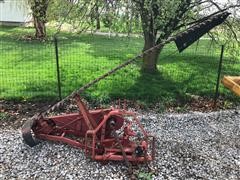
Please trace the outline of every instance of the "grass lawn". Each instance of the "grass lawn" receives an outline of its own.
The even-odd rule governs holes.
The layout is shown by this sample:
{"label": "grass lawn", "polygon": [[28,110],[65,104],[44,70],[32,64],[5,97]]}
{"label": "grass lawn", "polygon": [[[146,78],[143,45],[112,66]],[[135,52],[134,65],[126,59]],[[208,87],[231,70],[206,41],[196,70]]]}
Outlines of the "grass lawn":
{"label": "grass lawn", "polygon": [[[111,99],[125,98],[139,101],[145,103],[182,101],[186,99],[186,94],[199,95],[213,97],[215,88],[220,51],[220,47],[216,45],[210,46],[210,40],[202,40],[197,44],[193,45],[181,54],[178,53],[174,44],[170,44],[166,46],[160,56],[158,65],[159,73],[151,75],[140,73],[141,60],[119,71],[115,74],[102,81],[85,92],[84,95],[89,100],[95,100],[105,102]],[[20,38],[24,35],[31,34],[34,29],[26,28],[0,27],[0,99],[26,99],[35,100],[52,98],[53,99],[57,97],[57,89],[55,51],[53,44],[50,40],[45,42],[31,41],[25,41]],[[143,40],[139,38],[114,37],[110,38],[98,35],[80,35],[65,33],[59,34],[59,50],[61,81],[63,95],[66,96],[75,89],[80,87],[129,58],[133,57],[142,50]],[[237,74],[240,70],[240,63],[233,61],[225,55],[222,75],[227,74]],[[237,99],[232,93],[221,86],[220,90],[222,95],[227,98]],[[50,30],[49,35],[53,34]]]}

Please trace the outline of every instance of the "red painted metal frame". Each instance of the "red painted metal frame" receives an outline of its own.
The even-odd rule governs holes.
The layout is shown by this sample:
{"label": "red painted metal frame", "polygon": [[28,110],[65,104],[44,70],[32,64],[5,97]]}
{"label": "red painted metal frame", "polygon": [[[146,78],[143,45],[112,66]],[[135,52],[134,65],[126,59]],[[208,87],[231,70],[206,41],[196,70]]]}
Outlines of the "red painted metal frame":
{"label": "red painted metal frame", "polygon": [[[125,160],[135,162],[144,162],[153,160],[155,153],[155,137],[148,135],[148,134],[140,123],[135,113],[127,111],[123,109],[104,109],[88,111],[78,95],[76,99],[80,112],[76,113],[62,115],[39,119],[32,128],[36,138],[46,140],[63,142],[75,147],[83,149],[86,155],[91,157],[92,159],[104,161],[111,160],[118,161]],[[132,130],[131,128],[134,123],[137,126],[141,135],[141,136]],[[119,134],[119,141],[116,140],[113,135],[113,131],[118,132]],[[141,150],[141,153],[137,152],[137,148]],[[121,143],[122,149],[120,147],[119,143]],[[126,117],[131,117],[131,121],[130,119]]]}

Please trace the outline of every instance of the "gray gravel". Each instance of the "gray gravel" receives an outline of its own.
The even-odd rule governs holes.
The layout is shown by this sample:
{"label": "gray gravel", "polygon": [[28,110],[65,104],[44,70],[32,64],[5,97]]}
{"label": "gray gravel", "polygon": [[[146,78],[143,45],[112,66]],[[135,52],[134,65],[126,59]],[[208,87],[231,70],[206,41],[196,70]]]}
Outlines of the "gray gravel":
{"label": "gray gravel", "polygon": [[[156,160],[150,163],[151,174],[145,164],[135,168],[135,173],[140,176],[152,176],[153,179],[240,179],[240,111],[234,111],[225,111],[209,113],[168,114],[144,113],[142,121],[148,130],[157,137],[157,155]],[[0,179],[129,179],[127,168],[124,163],[111,162],[105,165],[92,161],[84,156],[83,151],[65,145],[48,142],[43,142],[34,148],[30,148],[22,142],[20,130],[2,129],[0,133]]]}

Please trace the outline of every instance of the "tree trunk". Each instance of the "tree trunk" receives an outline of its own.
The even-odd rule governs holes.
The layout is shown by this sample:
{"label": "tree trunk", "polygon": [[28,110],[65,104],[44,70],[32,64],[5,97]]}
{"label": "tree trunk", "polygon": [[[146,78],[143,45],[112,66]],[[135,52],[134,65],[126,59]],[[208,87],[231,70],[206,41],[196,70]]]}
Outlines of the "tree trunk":
{"label": "tree trunk", "polygon": [[142,69],[143,72],[154,73],[158,71],[157,67],[157,63],[159,55],[161,51],[161,48],[160,50],[158,49],[156,50],[154,50],[150,53],[143,56],[143,60]]}
{"label": "tree trunk", "polygon": [[101,26],[100,23],[100,19],[99,6],[99,1],[97,0],[96,3],[95,11],[96,19],[96,30],[100,30]]}
{"label": "tree trunk", "polygon": [[34,17],[34,23],[35,33],[35,37],[38,39],[44,39],[46,36],[46,29],[45,22],[38,19],[39,18]]}
{"label": "tree trunk", "polygon": [[39,1],[35,0],[31,0],[33,1],[30,1],[31,8],[34,22],[35,34],[35,38],[40,39],[42,39],[46,37],[46,27],[45,25],[47,21],[47,12],[49,1],[47,0],[43,0]]}
{"label": "tree trunk", "polygon": [[[154,73],[159,70],[157,68],[157,63],[159,55],[163,47],[156,49],[147,54],[143,56],[143,61],[142,68],[141,68],[143,72],[152,73]],[[156,45],[154,37],[150,36],[145,33],[145,42],[143,51],[147,50],[155,46]]]}
{"label": "tree trunk", "polygon": [[100,17],[98,15],[96,18],[96,29],[99,30],[100,30],[101,27],[100,22]]}

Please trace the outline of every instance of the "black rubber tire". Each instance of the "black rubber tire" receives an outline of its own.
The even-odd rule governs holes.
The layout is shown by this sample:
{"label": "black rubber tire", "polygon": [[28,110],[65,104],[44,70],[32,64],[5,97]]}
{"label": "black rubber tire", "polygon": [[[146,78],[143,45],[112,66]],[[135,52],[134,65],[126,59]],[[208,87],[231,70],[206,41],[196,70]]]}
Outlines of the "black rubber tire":
{"label": "black rubber tire", "polygon": [[33,147],[37,145],[38,143],[39,145],[39,141],[34,137],[33,136],[32,128],[34,124],[34,120],[30,119],[28,120],[24,123],[24,124],[22,128],[22,136],[25,143],[31,147]]}

